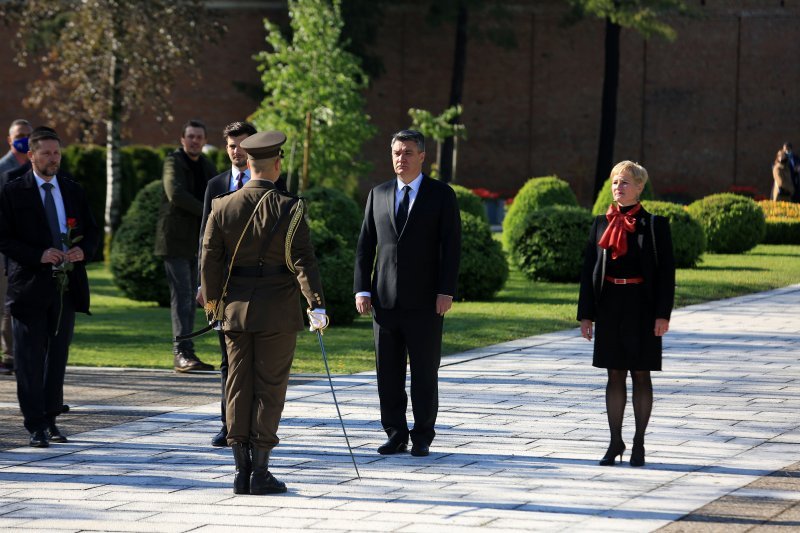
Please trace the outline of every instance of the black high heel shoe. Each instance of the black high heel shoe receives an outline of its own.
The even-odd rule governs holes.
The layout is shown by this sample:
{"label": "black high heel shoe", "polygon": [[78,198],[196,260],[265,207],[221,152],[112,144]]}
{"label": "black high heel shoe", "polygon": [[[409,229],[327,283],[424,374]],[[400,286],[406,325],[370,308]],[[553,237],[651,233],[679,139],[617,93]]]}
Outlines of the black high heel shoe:
{"label": "black high heel shoe", "polygon": [[641,467],[645,465],[645,450],[643,440],[634,440],[633,446],[629,462],[631,467]]}
{"label": "black high heel shoe", "polygon": [[622,461],[623,453],[626,449],[626,446],[624,442],[620,441],[620,442],[616,444],[612,442],[609,446],[607,451],[605,455],[599,462],[599,466],[613,466],[616,464],[615,460],[616,456],[620,456],[620,464]]}

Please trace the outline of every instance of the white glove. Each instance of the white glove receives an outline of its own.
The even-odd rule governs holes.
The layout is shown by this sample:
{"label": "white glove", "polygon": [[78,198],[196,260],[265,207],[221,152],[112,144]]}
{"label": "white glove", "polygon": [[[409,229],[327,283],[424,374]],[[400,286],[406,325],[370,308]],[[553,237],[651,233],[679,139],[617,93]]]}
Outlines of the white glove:
{"label": "white glove", "polygon": [[325,308],[317,308],[315,309],[308,309],[307,313],[309,320],[309,331],[319,331],[321,332],[329,326],[329,318],[325,312]]}

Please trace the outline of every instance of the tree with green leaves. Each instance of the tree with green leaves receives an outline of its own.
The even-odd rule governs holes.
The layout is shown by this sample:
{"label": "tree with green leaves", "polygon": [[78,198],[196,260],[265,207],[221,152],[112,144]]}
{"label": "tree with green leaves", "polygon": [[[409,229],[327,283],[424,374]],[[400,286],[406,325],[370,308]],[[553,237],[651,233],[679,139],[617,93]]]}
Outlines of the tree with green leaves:
{"label": "tree with green leaves", "polygon": [[[365,99],[362,93],[369,83],[355,56],[344,49],[341,38],[342,22],[340,0],[289,0],[289,12],[292,37],[288,40],[276,25],[266,21],[267,41],[271,50],[257,54],[266,97],[250,119],[261,129],[279,129],[289,137],[285,167],[290,176],[290,188],[297,190],[316,185],[342,189],[349,194],[356,193],[358,177],[369,171],[369,165],[360,158],[363,143],[376,132],[364,110]],[[300,187],[291,178],[303,168]]]}
{"label": "tree with green leaves", "polygon": [[431,177],[438,178],[442,160],[442,143],[448,139],[454,139],[453,162],[452,168],[451,181],[456,182],[457,140],[466,138],[466,127],[457,121],[462,112],[462,105],[456,105],[445,110],[437,117],[427,110],[412,108],[407,112],[412,119],[411,128],[420,131],[425,137],[436,141],[436,160],[435,167],[431,171]]}
{"label": "tree with green leaves", "polygon": [[[14,43],[20,48],[16,60],[20,67],[37,66],[42,74],[31,86],[24,104],[34,108],[55,124],[61,124],[90,138],[105,130],[107,149],[105,227],[107,243],[121,220],[121,181],[120,149],[123,125],[133,112],[152,111],[158,125],[172,121],[170,96],[178,74],[183,81],[200,76],[194,60],[204,42],[212,40],[225,29],[210,21],[201,0],[145,0],[138,2],[119,0],[13,0],[0,6],[0,17],[18,24]],[[185,79],[186,72],[182,67],[191,69]]]}
{"label": "tree with green leaves", "polygon": [[601,111],[601,123],[593,193],[593,199],[597,197],[614,164],[614,148],[616,133],[617,110],[620,64],[620,35],[623,28],[633,29],[647,39],[653,36],[660,36],[670,40],[675,39],[675,30],[663,21],[663,17],[671,15],[687,15],[693,13],[683,0],[568,0],[571,10],[567,18],[567,22],[573,23],[588,17],[596,17],[605,21],[605,39],[604,46],[605,56]]}

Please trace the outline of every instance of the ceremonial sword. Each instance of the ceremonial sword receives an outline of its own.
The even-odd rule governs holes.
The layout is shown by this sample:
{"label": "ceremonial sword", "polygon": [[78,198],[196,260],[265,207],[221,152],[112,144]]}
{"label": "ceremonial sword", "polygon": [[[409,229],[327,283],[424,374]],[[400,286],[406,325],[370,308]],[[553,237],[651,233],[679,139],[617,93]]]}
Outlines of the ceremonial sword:
{"label": "ceremonial sword", "polygon": [[355,471],[359,480],[361,479],[351,446],[350,445],[344,422],[341,414],[336,396],[328,363],[326,352],[322,338],[322,333],[320,329],[316,329],[316,332],[320,347],[330,387],[334,402],[343,432]]}

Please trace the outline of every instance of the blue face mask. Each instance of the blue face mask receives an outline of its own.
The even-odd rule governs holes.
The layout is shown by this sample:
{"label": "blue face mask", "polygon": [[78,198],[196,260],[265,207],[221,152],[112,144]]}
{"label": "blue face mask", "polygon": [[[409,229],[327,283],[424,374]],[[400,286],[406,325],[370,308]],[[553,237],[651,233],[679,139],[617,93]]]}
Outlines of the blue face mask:
{"label": "blue face mask", "polygon": [[12,141],[12,145],[16,151],[25,154],[29,151],[29,147],[28,140],[30,140],[26,137],[24,138],[16,139]]}

